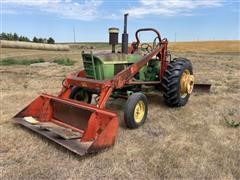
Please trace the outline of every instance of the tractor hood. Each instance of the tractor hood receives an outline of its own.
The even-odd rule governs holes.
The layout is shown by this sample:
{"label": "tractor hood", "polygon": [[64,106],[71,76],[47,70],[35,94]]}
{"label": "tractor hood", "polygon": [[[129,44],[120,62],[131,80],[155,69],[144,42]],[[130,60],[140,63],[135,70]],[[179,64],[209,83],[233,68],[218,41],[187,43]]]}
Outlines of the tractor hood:
{"label": "tractor hood", "polygon": [[138,54],[131,54],[115,53],[96,53],[98,54],[94,54],[92,55],[96,57],[104,64],[119,64],[134,63],[140,59],[142,58],[142,56]]}

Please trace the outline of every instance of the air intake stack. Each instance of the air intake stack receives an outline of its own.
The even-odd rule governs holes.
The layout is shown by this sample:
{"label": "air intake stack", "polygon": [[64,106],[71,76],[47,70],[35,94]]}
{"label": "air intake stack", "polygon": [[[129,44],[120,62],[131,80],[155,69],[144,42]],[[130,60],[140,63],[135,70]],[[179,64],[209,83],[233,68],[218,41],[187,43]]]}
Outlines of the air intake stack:
{"label": "air intake stack", "polygon": [[113,45],[112,46],[112,53],[115,53],[115,45],[119,44],[118,43],[118,37],[119,29],[114,27],[110,28],[109,29],[109,44]]}
{"label": "air intake stack", "polygon": [[127,54],[128,54],[128,40],[127,25],[127,19],[128,13],[126,14],[124,14],[124,33],[122,35],[122,53]]}

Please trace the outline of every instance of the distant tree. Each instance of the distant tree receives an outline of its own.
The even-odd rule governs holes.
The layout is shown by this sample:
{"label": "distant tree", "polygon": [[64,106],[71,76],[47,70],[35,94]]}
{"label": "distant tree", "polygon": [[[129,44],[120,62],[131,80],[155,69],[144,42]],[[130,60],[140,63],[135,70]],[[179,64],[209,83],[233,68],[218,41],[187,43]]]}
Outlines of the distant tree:
{"label": "distant tree", "polygon": [[43,38],[43,43],[47,43],[47,39],[45,38]]}
{"label": "distant tree", "polygon": [[29,42],[31,42],[31,40],[27,37],[26,36],[26,41]]}
{"label": "distant tree", "polygon": [[44,43],[44,39],[43,38],[39,38],[38,41],[40,43]]}
{"label": "distant tree", "polygon": [[38,43],[38,38],[34,36],[32,41],[36,43]]}
{"label": "distant tree", "polygon": [[7,33],[7,40],[14,40],[13,34],[11,33]]}
{"label": "distant tree", "polygon": [[3,32],[2,31],[0,39],[3,40],[7,40],[7,34]]}
{"label": "distant tree", "polygon": [[51,37],[49,37],[49,39],[47,41],[48,44],[55,44],[55,40]]}
{"label": "distant tree", "polygon": [[23,36],[19,36],[19,41],[24,41],[25,40]]}
{"label": "distant tree", "polygon": [[14,33],[13,36],[13,40],[18,41],[19,39],[18,35],[16,34],[18,33]]}
{"label": "distant tree", "polygon": [[[20,36],[16,33],[7,33],[3,32],[1,33],[0,34],[0,39],[3,40],[13,40],[18,41],[31,42],[31,41],[28,37],[20,35],[22,36]],[[52,39],[48,38],[50,39],[44,38],[37,38],[35,35],[32,40],[32,42],[39,43],[50,43],[48,42],[54,43],[54,39],[50,38]]]}
{"label": "distant tree", "polygon": [[5,38],[3,39],[8,40],[9,38],[9,37],[8,33],[4,33]]}
{"label": "distant tree", "polygon": [[23,37],[24,41],[29,42],[30,42],[30,39],[28,37],[24,36]]}
{"label": "distant tree", "polygon": [[20,41],[30,42],[29,38],[24,36],[21,36],[17,39]]}

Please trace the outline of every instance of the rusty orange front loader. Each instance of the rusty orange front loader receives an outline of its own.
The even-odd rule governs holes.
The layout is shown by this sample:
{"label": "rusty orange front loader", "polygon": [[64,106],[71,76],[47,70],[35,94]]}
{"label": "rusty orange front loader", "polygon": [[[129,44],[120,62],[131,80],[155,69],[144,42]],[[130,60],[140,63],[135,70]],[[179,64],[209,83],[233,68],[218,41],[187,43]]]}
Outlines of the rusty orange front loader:
{"label": "rusty orange front loader", "polygon": [[38,133],[61,145],[70,150],[80,155],[83,155],[90,152],[94,152],[107,147],[111,146],[114,142],[117,131],[118,125],[118,119],[116,114],[107,110],[103,108],[97,108],[96,106],[75,101],[64,98],[52,96],[47,94],[43,94],[38,97],[31,103],[14,117],[17,122]]}
{"label": "rusty orange front loader", "polygon": [[[110,38],[110,43],[112,46],[112,53],[105,53],[98,54],[86,53],[82,53],[84,69],[69,75],[64,79],[62,89],[57,97],[46,94],[42,94],[33,101],[13,118],[18,123],[40,134],[74,152],[80,155],[98,151],[114,144],[118,127],[118,118],[116,113],[109,110],[105,109],[107,101],[111,98],[124,98],[128,99],[124,109],[124,117],[127,127],[134,129],[144,124],[147,117],[148,108],[147,99],[143,93],[147,86],[158,92],[162,90],[165,103],[172,107],[182,106],[186,104],[194,87],[194,80],[191,62],[184,58],[179,58],[171,60],[171,56],[167,49],[168,42],[166,38],[162,39],[158,31],[151,28],[140,29],[135,32],[136,42],[133,42],[128,48],[127,20],[127,14],[125,14],[124,22],[124,32],[122,35],[122,52],[115,52],[115,46],[118,42],[118,28],[109,28]],[[156,37],[153,41],[152,45],[148,43],[140,43],[139,37],[139,33],[145,31],[154,33]],[[204,85],[195,86],[205,91],[209,91],[210,85]],[[93,94],[95,97],[95,105],[92,100]]]}

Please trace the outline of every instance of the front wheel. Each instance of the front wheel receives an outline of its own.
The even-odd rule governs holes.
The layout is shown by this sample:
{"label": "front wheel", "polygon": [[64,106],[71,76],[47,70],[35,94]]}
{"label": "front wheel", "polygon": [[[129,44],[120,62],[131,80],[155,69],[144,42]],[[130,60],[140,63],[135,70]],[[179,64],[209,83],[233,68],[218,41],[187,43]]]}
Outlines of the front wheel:
{"label": "front wheel", "polygon": [[82,101],[90,104],[92,99],[92,94],[87,90],[80,87],[73,87],[70,95],[69,98],[72,99],[79,101]]}
{"label": "front wheel", "polygon": [[176,59],[168,64],[167,69],[165,72],[162,82],[163,90],[163,95],[165,103],[171,107],[176,107],[183,106],[187,103],[191,93],[192,93],[193,88],[194,84],[194,78],[192,69],[192,65],[190,61],[186,59],[182,58],[176,58]]}
{"label": "front wheel", "polygon": [[133,93],[128,99],[125,106],[124,113],[124,119],[127,127],[131,129],[133,129],[137,128],[142,125],[143,125],[147,117],[148,110],[148,106],[147,99],[145,95],[141,93]]}

